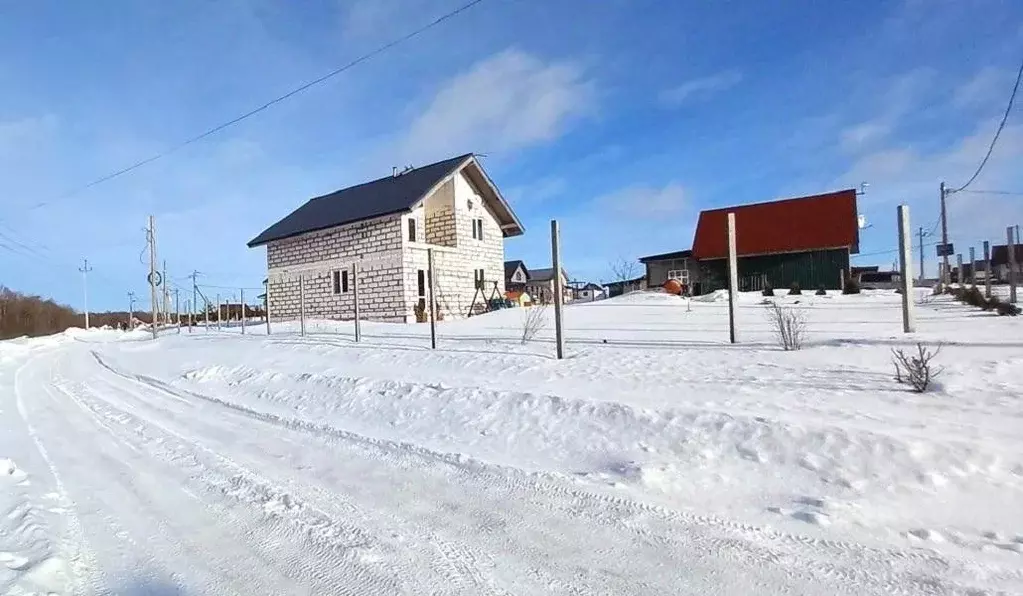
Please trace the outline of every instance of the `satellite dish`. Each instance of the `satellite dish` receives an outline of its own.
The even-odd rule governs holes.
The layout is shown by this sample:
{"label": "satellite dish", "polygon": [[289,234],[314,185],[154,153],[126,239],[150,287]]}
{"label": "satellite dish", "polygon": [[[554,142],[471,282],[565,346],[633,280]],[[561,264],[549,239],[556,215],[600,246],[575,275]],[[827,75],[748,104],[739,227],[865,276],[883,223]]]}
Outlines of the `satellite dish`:
{"label": "satellite dish", "polygon": [[864,215],[859,215],[857,216],[858,224],[858,228],[862,230],[866,228],[867,227],[867,223],[866,218]]}

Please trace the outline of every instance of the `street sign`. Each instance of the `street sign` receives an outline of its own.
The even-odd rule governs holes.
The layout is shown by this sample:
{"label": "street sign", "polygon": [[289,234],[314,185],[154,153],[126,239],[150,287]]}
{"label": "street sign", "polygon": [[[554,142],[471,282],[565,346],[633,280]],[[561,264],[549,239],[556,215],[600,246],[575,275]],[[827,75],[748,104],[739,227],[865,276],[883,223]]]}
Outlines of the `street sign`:
{"label": "street sign", "polygon": [[951,242],[947,244],[938,244],[936,247],[936,252],[938,257],[948,256],[952,256],[954,253],[954,246]]}

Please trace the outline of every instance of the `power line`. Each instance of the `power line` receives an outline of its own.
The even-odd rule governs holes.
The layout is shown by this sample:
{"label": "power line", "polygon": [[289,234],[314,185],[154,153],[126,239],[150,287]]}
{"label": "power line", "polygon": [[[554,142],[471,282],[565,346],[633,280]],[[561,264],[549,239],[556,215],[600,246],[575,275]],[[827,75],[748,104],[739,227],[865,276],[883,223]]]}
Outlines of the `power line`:
{"label": "power line", "polygon": [[1005,196],[1023,196],[1023,192],[1004,191],[996,190],[964,190],[960,192],[974,194],[1000,195]]}
{"label": "power line", "polygon": [[71,197],[96,186],[121,176],[161,159],[260,113],[286,100],[328,80],[394,47],[412,39],[483,2],[483,0],[473,0],[437,18],[430,23],[385,44],[329,72],[263,104],[228,121],[213,127],[168,149],[96,179],[76,189],[48,201],[42,201],[24,210],[31,211]]}
{"label": "power line", "polygon": [[1000,123],[985,155],[974,174],[970,178],[967,182],[957,189],[950,191],[954,193],[963,191],[974,182],[983,170],[990,157],[1005,126],[1013,107],[1015,98],[1018,91],[1023,74],[1023,62],[1021,62],[1012,92],[1009,98],[1007,107]]}

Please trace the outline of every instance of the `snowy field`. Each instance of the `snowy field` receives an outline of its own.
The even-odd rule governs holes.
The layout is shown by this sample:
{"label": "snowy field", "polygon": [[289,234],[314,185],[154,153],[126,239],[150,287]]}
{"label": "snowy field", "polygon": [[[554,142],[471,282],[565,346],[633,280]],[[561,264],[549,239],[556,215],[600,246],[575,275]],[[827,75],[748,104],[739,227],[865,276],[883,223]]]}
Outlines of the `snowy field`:
{"label": "snowy field", "polygon": [[[899,295],[871,291],[860,295],[777,297],[807,316],[807,344],[797,353],[778,349],[759,295],[743,295],[737,312],[739,345],[728,344],[727,305],[720,294],[691,301],[650,292],[565,308],[566,360],[555,360],[552,329],[521,345],[521,309],[438,324],[438,350],[430,350],[428,325],[363,324],[364,342],[356,345],[350,323],[310,321],[304,338],[295,323],[228,329],[165,331],[155,343],[144,332],[72,331],[56,337],[0,343],[0,594],[783,594],[1023,594],[1023,318],[999,317],[937,297],[917,295],[917,334],[902,334]],[[935,362],[944,368],[934,392],[916,395],[894,381],[891,348],[914,348],[917,340],[942,349]]]}

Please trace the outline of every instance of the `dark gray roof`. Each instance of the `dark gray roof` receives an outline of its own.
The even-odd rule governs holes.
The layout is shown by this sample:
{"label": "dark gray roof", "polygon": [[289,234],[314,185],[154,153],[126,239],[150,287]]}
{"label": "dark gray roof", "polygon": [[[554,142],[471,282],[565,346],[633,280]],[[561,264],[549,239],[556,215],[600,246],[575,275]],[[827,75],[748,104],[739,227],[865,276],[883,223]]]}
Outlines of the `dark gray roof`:
{"label": "dark gray roof", "polygon": [[[554,268],[545,268],[543,269],[536,269],[528,271],[527,279],[530,281],[551,281],[554,277]],[[563,268],[561,273],[567,281],[568,277]]]}
{"label": "dark gray roof", "polygon": [[390,176],[340,190],[310,200],[283,219],[272,225],[248,243],[249,248],[297,235],[373,218],[407,211],[438,183],[471,158],[473,154],[466,154],[418,168],[396,176]]}
{"label": "dark gray roof", "polygon": [[522,260],[514,260],[510,261],[505,261],[504,264],[505,277],[506,281],[510,279],[517,269],[521,266],[528,279],[529,273],[527,268]]}
{"label": "dark gray roof", "polygon": [[655,261],[679,259],[692,257],[692,250],[685,250],[648,256],[639,258],[639,262],[644,263],[644,264]]}

